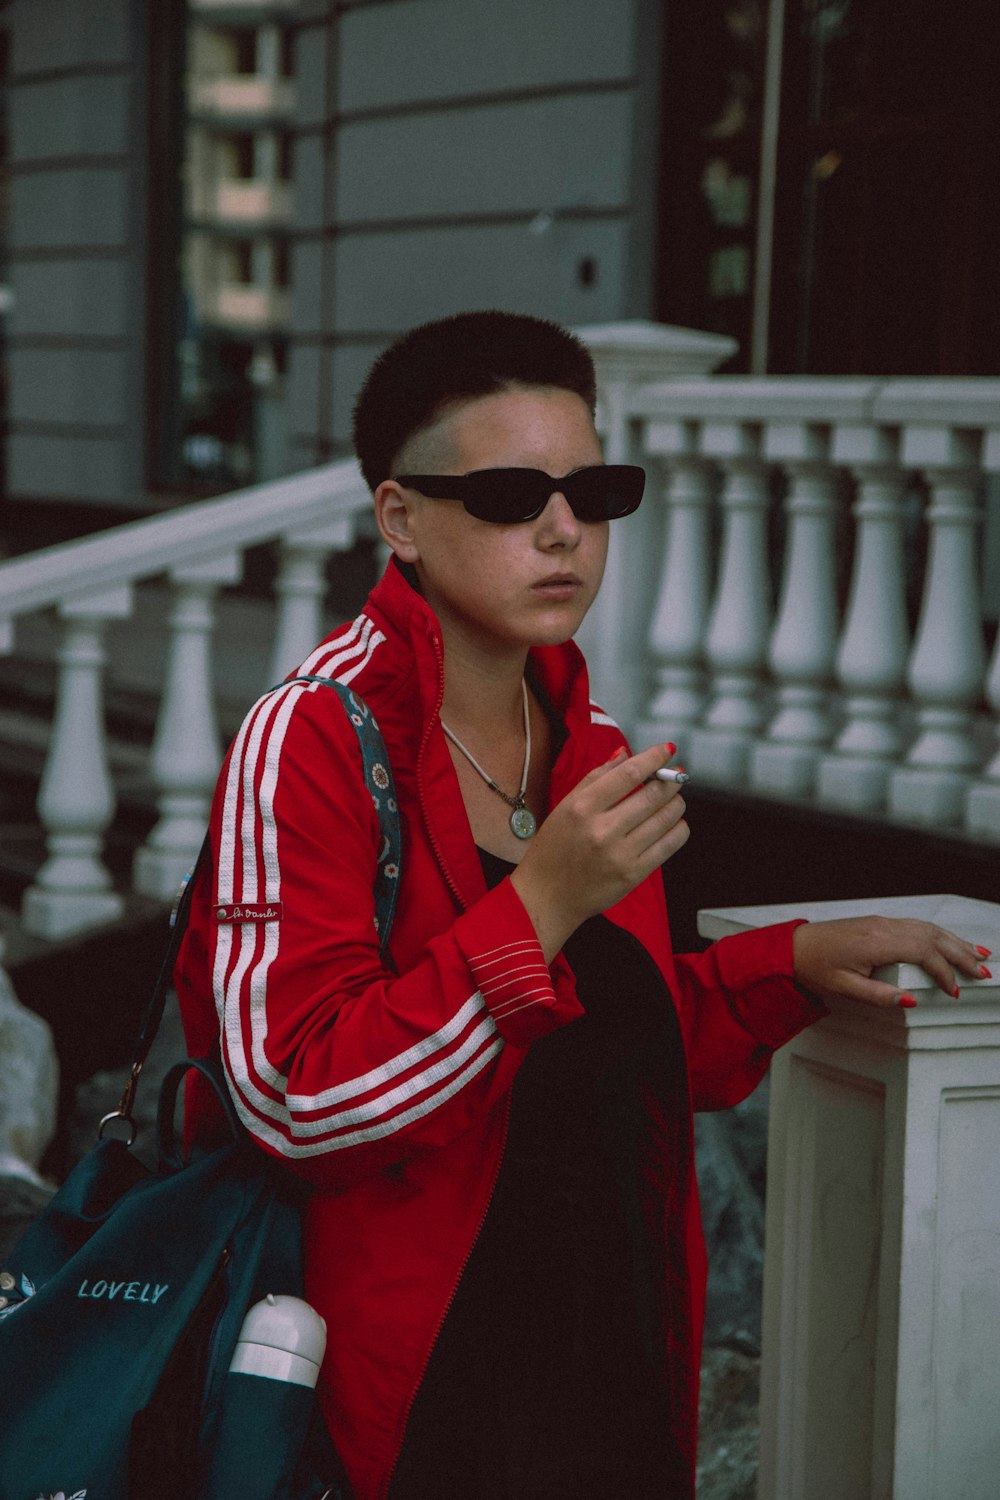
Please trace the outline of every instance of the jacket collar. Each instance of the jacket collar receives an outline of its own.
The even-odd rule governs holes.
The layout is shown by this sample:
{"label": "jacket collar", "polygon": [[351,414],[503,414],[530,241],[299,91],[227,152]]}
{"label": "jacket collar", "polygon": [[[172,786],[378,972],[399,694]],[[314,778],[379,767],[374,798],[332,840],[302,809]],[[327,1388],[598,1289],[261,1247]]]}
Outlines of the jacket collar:
{"label": "jacket collar", "polygon": [[[439,718],[443,689],[443,643],[439,620],[408,575],[410,571],[393,558],[370,596],[370,603],[394,631],[410,644],[420,698],[420,738],[417,773],[423,811],[433,843],[445,858],[446,872],[468,901],[482,893],[482,875],[461,802],[455,796],[455,774]],[[550,779],[550,801],[558,802],[590,767],[591,712],[585,660],[573,641],[556,646],[534,648],[529,654],[529,670],[567,731]]]}

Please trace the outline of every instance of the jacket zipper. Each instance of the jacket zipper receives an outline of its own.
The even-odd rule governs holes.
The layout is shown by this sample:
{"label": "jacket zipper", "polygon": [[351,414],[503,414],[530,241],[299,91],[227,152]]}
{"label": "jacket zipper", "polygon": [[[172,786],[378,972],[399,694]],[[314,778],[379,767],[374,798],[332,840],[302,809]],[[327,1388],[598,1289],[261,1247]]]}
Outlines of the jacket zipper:
{"label": "jacket zipper", "polygon": [[[501,1140],[490,1188],[472,1240],[456,1275],[403,1411],[398,1438],[380,1495],[380,1500],[386,1500],[402,1448],[409,1416],[427,1370],[433,1352],[467,1266],[477,1243],[494,1196],[508,1136],[510,1109],[510,1093],[505,1096]],[[436,838],[426,803],[422,772],[423,760],[427,744],[435,722],[439,718],[444,692],[443,655],[439,637],[435,634],[431,638],[438,669],[438,693],[434,711],[425,729],[419,753],[417,783],[421,809],[431,845],[448,885],[462,910],[466,910],[468,904],[452,875]]]}
{"label": "jacket zipper", "polygon": [[404,1442],[406,1428],[412,1408],[421,1386],[438,1339],[454,1300],[466,1268],[476,1246],[493,1200],[505,1151],[509,1128],[511,1098],[509,1090],[504,1099],[504,1110],[501,1140],[490,1188],[472,1240],[455,1277],[449,1294],[403,1411],[398,1438],[386,1476],[385,1482],[379,1494],[379,1500],[386,1500],[394,1473]]}

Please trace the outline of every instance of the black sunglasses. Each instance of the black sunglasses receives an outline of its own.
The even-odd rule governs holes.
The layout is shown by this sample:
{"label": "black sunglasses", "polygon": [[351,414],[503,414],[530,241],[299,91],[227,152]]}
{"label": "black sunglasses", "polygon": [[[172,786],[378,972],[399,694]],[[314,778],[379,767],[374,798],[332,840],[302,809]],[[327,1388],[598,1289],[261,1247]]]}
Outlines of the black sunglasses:
{"label": "black sunglasses", "polygon": [[462,475],[398,475],[395,482],[421,492],[426,498],[459,500],[470,515],[495,524],[518,524],[540,516],[553,492],[562,492],[578,520],[586,522],[601,522],[630,515],[638,508],[643,495],[645,472],[640,466],[613,464],[582,467],[559,479],[535,468],[487,468]]}

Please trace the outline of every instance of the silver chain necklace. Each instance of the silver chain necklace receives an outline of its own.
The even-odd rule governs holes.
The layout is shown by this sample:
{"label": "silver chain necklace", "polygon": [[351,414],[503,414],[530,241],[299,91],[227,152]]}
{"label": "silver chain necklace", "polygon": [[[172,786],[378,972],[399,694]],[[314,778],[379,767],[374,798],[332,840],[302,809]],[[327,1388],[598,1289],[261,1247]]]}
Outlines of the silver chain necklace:
{"label": "silver chain necklace", "polygon": [[512,810],[509,821],[512,831],[518,839],[526,840],[535,833],[537,826],[535,817],[525,804],[525,799],[531,759],[531,740],[530,719],[527,688],[523,678],[522,686],[525,740],[525,754],[520,787],[516,797],[509,796],[485,770],[442,719],[441,724],[445,734],[466,758],[489,786]]}

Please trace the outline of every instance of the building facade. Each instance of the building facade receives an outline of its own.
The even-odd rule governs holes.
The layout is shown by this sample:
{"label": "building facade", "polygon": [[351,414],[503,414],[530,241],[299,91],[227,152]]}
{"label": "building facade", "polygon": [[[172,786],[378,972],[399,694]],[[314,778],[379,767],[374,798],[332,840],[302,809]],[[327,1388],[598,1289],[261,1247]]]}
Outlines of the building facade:
{"label": "building facade", "polygon": [[920,0],[901,17],[886,0],[462,0],[12,0],[0,10],[5,44],[6,532],[19,502],[77,510],[77,529],[104,520],[310,466],[347,451],[352,399],[363,371],[388,338],[412,323],[474,305],[514,307],[580,325],[643,317],[733,335],[739,348],[729,368],[764,373],[993,374],[1000,346],[1000,300],[988,238],[988,172],[1000,129],[989,103],[990,62],[1000,39],[1000,20],[986,0]]}

